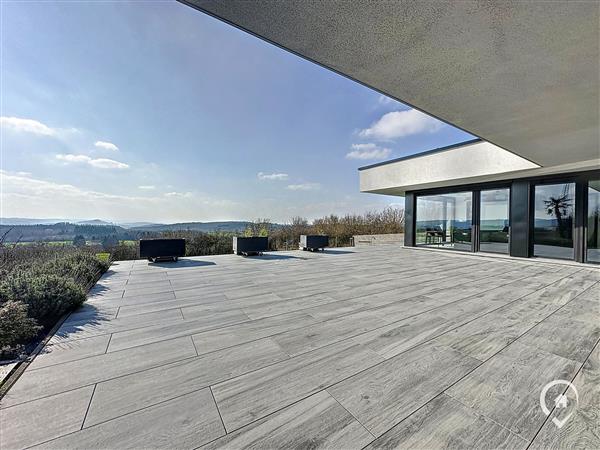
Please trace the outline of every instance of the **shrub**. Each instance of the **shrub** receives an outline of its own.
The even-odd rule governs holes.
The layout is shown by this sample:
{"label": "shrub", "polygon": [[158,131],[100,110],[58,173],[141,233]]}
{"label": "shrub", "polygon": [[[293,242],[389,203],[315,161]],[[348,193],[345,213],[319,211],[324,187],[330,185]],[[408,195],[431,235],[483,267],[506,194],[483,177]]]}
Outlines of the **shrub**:
{"label": "shrub", "polygon": [[86,245],[86,240],[84,236],[82,235],[76,235],[73,240],[73,245],[77,247],[81,247]]}
{"label": "shrub", "polygon": [[87,291],[108,268],[110,263],[108,259],[102,260],[94,255],[95,249],[87,246],[79,248],[73,246],[36,244],[26,245],[5,245],[0,238],[0,353],[16,355],[22,344],[33,338],[40,328],[38,324],[49,330],[63,314],[82,304],[85,300]]}
{"label": "shrub", "polygon": [[236,234],[229,232],[206,232],[186,230],[182,231],[164,232],[161,237],[168,238],[184,238],[186,241],[186,256],[199,256],[225,254],[229,254],[233,252],[232,238]]}
{"label": "shrub", "polygon": [[[360,215],[354,215],[348,214],[342,217],[334,215],[316,219],[310,225],[307,220],[300,217],[293,217],[289,224],[277,227],[270,226],[269,230],[270,244],[272,248],[277,250],[298,248],[300,234],[325,234],[330,237],[329,246],[351,246],[353,236],[363,234],[377,234],[402,233],[404,229],[404,210],[389,207],[379,212],[370,212]],[[254,227],[265,227],[265,220],[258,220]]]}
{"label": "shrub", "polygon": [[253,222],[248,225],[243,235],[246,237],[250,237],[257,236],[264,237],[269,236],[270,232],[274,229],[270,219],[262,219],[258,218]]}
{"label": "shrub", "polygon": [[87,288],[91,287],[97,280],[101,274],[105,272],[109,266],[109,262],[101,260],[91,253],[82,252],[63,255],[58,255],[42,263],[34,269],[37,273],[44,274],[51,274],[69,278],[75,282]]}
{"label": "shrub", "polygon": [[110,253],[106,252],[102,252],[100,253],[96,253],[95,255],[99,260],[108,264],[110,264]]}
{"label": "shrub", "polygon": [[112,260],[117,261],[137,259],[139,254],[139,246],[137,242],[133,244],[127,244],[120,241],[118,244],[109,249],[110,255]]}
{"label": "shrub", "polygon": [[36,336],[40,329],[35,320],[27,316],[27,307],[23,303],[15,301],[8,301],[0,305],[0,358],[4,358],[14,356],[21,349],[23,345]]}
{"label": "shrub", "polygon": [[119,241],[117,236],[115,235],[108,235],[110,236],[106,236],[102,239],[101,244],[104,250],[109,250],[118,245],[119,245]]}
{"label": "shrub", "polygon": [[52,326],[59,317],[66,312],[82,304],[86,298],[86,291],[73,280],[59,275],[51,274],[37,274],[33,271],[21,271],[0,282],[0,302],[20,301],[27,305],[27,310],[29,317],[36,319],[38,323],[47,327]]}

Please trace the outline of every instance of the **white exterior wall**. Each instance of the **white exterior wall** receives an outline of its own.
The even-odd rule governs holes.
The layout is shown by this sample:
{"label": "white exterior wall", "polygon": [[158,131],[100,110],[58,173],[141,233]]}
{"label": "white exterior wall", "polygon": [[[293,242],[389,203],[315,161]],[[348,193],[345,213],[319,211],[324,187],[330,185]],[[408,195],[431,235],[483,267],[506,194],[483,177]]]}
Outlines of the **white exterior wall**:
{"label": "white exterior wall", "polygon": [[[500,175],[504,178],[508,177],[507,173],[539,168],[540,166],[492,144],[485,142],[477,142],[460,147],[456,147],[438,152],[386,164],[366,169],[360,170],[360,192],[367,192],[401,194],[405,191],[423,188],[436,187],[477,181],[482,177]],[[395,192],[380,192],[383,190],[390,190]]]}

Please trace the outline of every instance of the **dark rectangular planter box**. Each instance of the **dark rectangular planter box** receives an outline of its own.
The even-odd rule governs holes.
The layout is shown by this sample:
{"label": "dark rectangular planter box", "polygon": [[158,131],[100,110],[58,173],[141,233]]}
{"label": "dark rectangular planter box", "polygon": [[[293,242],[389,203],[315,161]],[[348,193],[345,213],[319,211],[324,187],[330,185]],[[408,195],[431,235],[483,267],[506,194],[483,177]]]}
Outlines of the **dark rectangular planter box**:
{"label": "dark rectangular planter box", "polygon": [[168,259],[172,259],[176,261],[178,257],[182,257],[185,256],[185,239],[142,239],[139,241],[140,257],[150,259],[148,260]]}
{"label": "dark rectangular planter box", "polygon": [[328,236],[324,235],[300,235],[300,247],[304,250],[308,250],[313,251],[317,250],[322,249],[329,246],[329,240]]}
{"label": "dark rectangular planter box", "polygon": [[234,254],[241,255],[256,255],[268,250],[268,237],[233,237],[233,250]]}

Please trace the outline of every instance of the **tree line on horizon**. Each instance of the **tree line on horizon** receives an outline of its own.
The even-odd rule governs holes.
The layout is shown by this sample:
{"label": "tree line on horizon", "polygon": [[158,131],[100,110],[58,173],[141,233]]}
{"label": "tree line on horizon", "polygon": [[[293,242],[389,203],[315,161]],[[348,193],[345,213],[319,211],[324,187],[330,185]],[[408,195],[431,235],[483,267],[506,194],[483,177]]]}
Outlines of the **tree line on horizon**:
{"label": "tree line on horizon", "polygon": [[[311,222],[299,216],[291,218],[286,224],[277,224],[268,219],[261,218],[249,223],[243,232],[204,232],[188,230],[162,232],[158,237],[171,238],[186,238],[186,256],[201,256],[223,254],[229,254],[233,252],[232,241],[233,236],[268,236],[270,251],[299,249],[300,235],[305,234],[320,234],[330,236],[330,247],[341,247],[353,245],[352,239],[353,235],[403,233],[404,229],[404,209],[389,207],[381,211],[368,212],[364,214],[347,214],[343,216],[331,215],[316,219]],[[107,249],[114,260],[124,260],[138,258],[139,248],[131,243],[122,242]]]}
{"label": "tree line on horizon", "polygon": [[199,256],[232,253],[232,237],[237,236],[269,236],[270,250],[287,250],[298,249],[301,234],[322,234],[330,236],[330,247],[352,246],[352,236],[364,234],[383,234],[404,232],[404,210],[390,207],[381,211],[374,211],[361,214],[348,214],[341,216],[333,214],[310,221],[300,216],[294,217],[284,224],[275,223],[268,219],[257,219],[252,222],[243,222],[245,228],[237,230],[201,231],[190,229],[178,229],[162,231],[154,231],[126,229],[116,226],[92,225],[80,225],[65,223],[50,225],[40,225],[4,226],[1,231],[6,243],[40,243],[44,245],[62,245],[87,248],[97,252],[109,252],[112,260],[138,259],[139,251],[137,240],[157,238],[186,238],[187,256]]}

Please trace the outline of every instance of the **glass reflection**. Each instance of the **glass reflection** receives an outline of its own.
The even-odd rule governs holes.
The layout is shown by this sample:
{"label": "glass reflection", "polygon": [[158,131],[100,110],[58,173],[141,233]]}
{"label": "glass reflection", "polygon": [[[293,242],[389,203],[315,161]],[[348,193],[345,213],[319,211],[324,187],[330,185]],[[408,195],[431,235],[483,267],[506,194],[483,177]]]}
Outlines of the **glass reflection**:
{"label": "glass reflection", "polygon": [[590,180],[588,187],[588,213],[587,236],[587,260],[591,262],[600,262],[600,180]]}
{"label": "glass reflection", "polygon": [[574,259],[573,242],[574,209],[575,203],[575,183],[570,183],[539,185],[535,186],[534,255],[555,258]]}
{"label": "glass reflection", "polygon": [[430,246],[448,248],[467,251],[471,251],[471,226],[472,196],[471,192],[421,196],[417,197],[416,218],[416,244],[422,246]]}
{"label": "glass reflection", "polygon": [[482,190],[480,204],[480,251],[488,252],[505,253],[509,253],[509,189],[497,189],[493,190]]}

